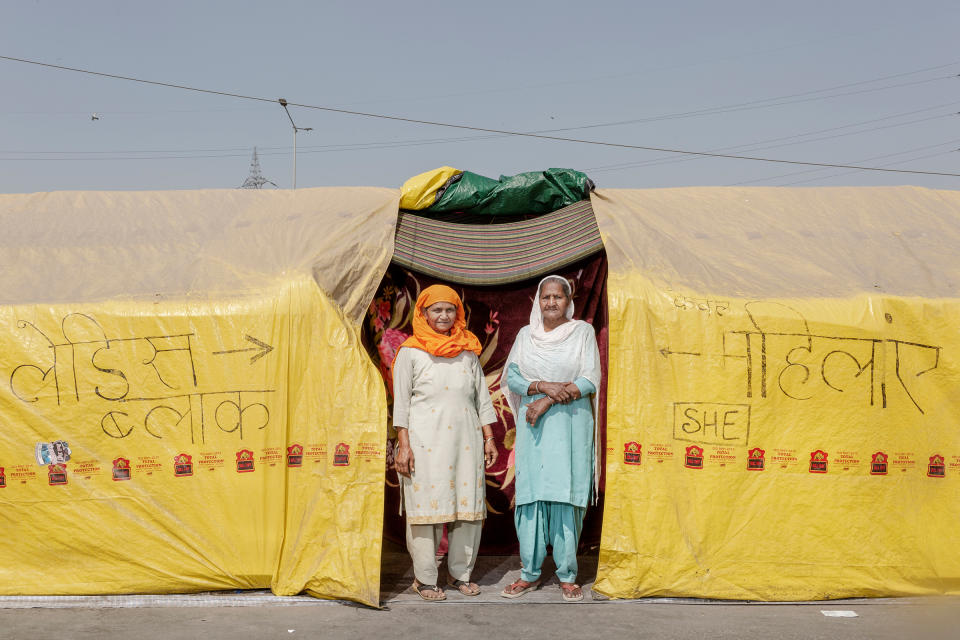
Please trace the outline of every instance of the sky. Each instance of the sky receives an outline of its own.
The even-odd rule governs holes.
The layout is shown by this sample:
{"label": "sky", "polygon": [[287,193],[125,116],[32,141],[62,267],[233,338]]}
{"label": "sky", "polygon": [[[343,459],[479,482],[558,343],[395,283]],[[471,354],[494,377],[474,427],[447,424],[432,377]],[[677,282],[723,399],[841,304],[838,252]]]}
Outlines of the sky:
{"label": "sky", "polygon": [[313,128],[297,134],[297,187],[360,185],[398,187],[410,176],[445,165],[494,177],[561,166],[585,171],[600,187],[647,188],[728,185],[784,186],[909,185],[960,190],[960,177],[840,169],[726,158],[707,158],[611,145],[707,152],[781,160],[960,174],[960,2],[846,0],[689,2],[485,0],[481,2],[193,1],[5,0],[0,28],[0,56],[262,98],[250,100],[120,80],[0,59],[0,194],[66,190],[159,190],[239,187],[249,175],[253,148],[257,147],[263,176],[285,189],[292,186],[294,132],[277,98],[299,104],[480,128],[573,138],[599,144],[511,136],[341,113],[300,106],[289,107],[296,126]]}

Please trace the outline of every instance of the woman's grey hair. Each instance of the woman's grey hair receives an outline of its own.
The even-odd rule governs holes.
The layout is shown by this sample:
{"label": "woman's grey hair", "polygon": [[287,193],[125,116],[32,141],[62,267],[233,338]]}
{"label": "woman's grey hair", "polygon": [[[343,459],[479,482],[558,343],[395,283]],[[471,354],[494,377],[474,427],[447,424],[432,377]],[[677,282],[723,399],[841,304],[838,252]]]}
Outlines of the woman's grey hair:
{"label": "woman's grey hair", "polygon": [[569,281],[565,278],[558,276],[548,276],[541,282],[540,287],[540,291],[544,285],[549,282],[555,282],[559,283],[562,287],[565,294],[568,298],[572,298],[572,289]]}

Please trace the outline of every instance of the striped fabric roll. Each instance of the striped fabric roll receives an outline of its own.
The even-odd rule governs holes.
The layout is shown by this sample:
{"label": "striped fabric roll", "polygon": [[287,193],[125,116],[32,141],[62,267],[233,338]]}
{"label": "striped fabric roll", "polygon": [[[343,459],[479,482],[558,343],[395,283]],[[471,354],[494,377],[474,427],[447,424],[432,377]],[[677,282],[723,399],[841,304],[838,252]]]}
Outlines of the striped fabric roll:
{"label": "striped fabric roll", "polygon": [[478,225],[441,221],[402,211],[398,220],[393,261],[402,266],[449,281],[463,284],[492,285],[525,280],[550,272],[601,250],[603,246],[590,201],[585,200],[550,213],[518,222]]}

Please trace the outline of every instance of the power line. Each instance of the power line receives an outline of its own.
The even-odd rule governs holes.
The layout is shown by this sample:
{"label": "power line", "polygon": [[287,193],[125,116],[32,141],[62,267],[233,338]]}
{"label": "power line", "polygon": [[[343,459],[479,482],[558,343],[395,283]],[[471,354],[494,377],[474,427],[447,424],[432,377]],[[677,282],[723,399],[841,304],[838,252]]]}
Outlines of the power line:
{"label": "power line", "polygon": [[[632,119],[550,130],[554,132],[560,132],[572,130],[599,128],[637,124],[728,113],[786,105],[860,94],[927,83],[947,79],[956,78],[960,76],[952,74],[927,79],[822,96],[815,96],[811,95],[832,90],[836,88],[815,90],[807,92],[765,99],[761,99],[724,106]],[[852,86],[879,81],[871,80],[839,86]],[[790,101],[785,99],[798,96],[810,96]],[[907,75],[919,72],[916,71],[898,75]]]}
{"label": "power line", "polygon": [[[22,157],[0,158],[0,162],[5,161],[27,162],[34,161],[43,161],[47,162],[64,161],[126,161],[149,160],[178,160],[247,157],[247,153],[233,153],[229,154],[211,154],[189,155],[147,156],[125,156],[93,157]],[[261,154],[259,155],[278,155],[277,154]],[[283,155],[288,155],[293,152],[287,152]]]}
{"label": "power line", "polygon": [[[497,135],[445,138],[420,138],[403,140],[344,143],[321,145],[305,145],[300,148],[300,153],[322,153],[343,151],[370,150],[501,139],[509,136]],[[53,155],[68,155],[73,156],[127,154],[220,154],[195,156],[199,158],[236,157],[241,154],[231,152],[246,151],[249,147],[231,147],[207,149],[159,149],[78,151],[74,150],[0,150],[0,154]],[[714,148],[708,151],[724,151],[756,147],[757,145],[820,134],[893,119],[956,105],[960,102],[951,102],[833,127],[730,146]],[[585,169],[590,172],[600,172],[645,166],[693,161],[698,158],[675,158],[670,155],[650,160],[599,166]],[[896,124],[857,131],[842,135],[851,135],[941,118],[957,114],[942,114],[935,116]],[[257,146],[258,154],[263,155],[287,155],[291,153],[288,145],[280,146]],[[111,160],[142,159],[146,160],[183,159],[191,156],[167,156],[163,155],[139,158],[126,156],[118,158],[105,158]],[[0,160],[40,160],[45,158],[0,158]],[[552,130],[536,130],[531,133],[546,133]],[[86,158],[59,158],[65,160],[81,160]],[[775,145],[765,148],[775,148],[789,145]],[[832,136],[815,140],[833,139]],[[812,141],[804,140],[794,144]]]}
{"label": "power line", "polygon": [[[287,105],[320,111],[400,122],[511,136],[588,145],[661,152],[686,155],[782,164],[863,170],[867,171],[960,177],[958,173],[893,169],[878,167],[865,167],[835,163],[801,161],[696,151],[582,139],[481,127],[410,118],[399,116],[372,113],[286,101]],[[194,87],[172,83],[144,79],[83,69],[0,55],[0,59],[96,76],[201,93],[269,103],[279,103],[278,99],[268,98]]]}
{"label": "power line", "polygon": [[[934,148],[953,145],[960,143],[960,139],[953,139],[945,142],[921,146],[906,150],[879,155],[861,159],[856,162],[870,162],[872,161]],[[769,181],[787,177],[820,172],[824,169],[809,169],[809,170],[787,173],[769,177],[750,180],[734,183],[730,183],[724,186],[740,186]],[[932,155],[942,155],[956,151],[951,149],[950,151],[938,153]],[[898,162],[906,162],[923,158],[915,158],[910,160],[900,161]],[[845,175],[847,171],[842,174],[834,174],[837,175]],[[831,176],[820,176],[823,177],[833,177]]]}
{"label": "power line", "polygon": [[[76,156],[126,154],[136,154],[116,157],[98,158],[75,157],[59,158],[39,157],[0,158],[0,160],[134,160],[138,159],[149,160],[232,157],[243,155],[235,152],[245,151],[246,147],[210,149],[78,151],[60,150],[32,151],[28,150],[0,150],[0,154],[19,154],[47,156],[56,155]],[[493,135],[451,138],[419,139],[305,146],[300,148],[300,153],[323,153],[362,150],[373,150],[505,138]],[[769,139],[710,150],[717,151],[753,147],[762,144],[817,134],[889,119],[940,107],[933,107],[816,131]],[[920,119],[831,136],[759,148],[773,148],[826,140],[948,117],[955,114],[941,114]],[[661,159],[601,166],[584,169],[588,171],[600,172],[675,162],[687,162],[698,158]],[[276,147],[257,147],[259,155],[291,155],[288,146]],[[204,154],[200,155],[161,155],[144,157],[143,154]]]}
{"label": "power line", "polygon": [[[789,186],[806,183],[818,180],[823,180],[859,172],[856,170],[851,170],[838,173],[785,183],[777,186]],[[913,162],[919,160],[946,155],[960,151],[960,149],[949,150],[893,162],[882,165],[880,166],[888,166]]]}
{"label": "power line", "polygon": [[[229,148],[203,149],[154,150],[102,150],[88,151],[66,150],[45,150],[41,151],[21,150],[0,150],[0,154],[12,154],[16,153],[23,154],[46,155],[83,155],[130,154],[144,154],[151,153],[158,154],[181,153],[216,153],[247,150],[249,147],[233,147]],[[279,149],[282,147],[260,147],[258,148]]]}
{"label": "power line", "polygon": [[[178,150],[76,151],[0,151],[0,155],[19,153],[28,155],[20,157],[0,157],[0,161],[79,161],[152,160],[176,160],[245,157],[247,153],[232,153],[236,148],[207,150]],[[318,145],[299,149],[299,154],[333,153],[337,152],[374,150],[492,139],[507,137],[491,135],[441,139],[418,139],[405,141],[327,145]],[[258,149],[269,149],[273,151],[257,152],[261,156],[289,156],[293,152],[287,147],[258,147]],[[190,155],[141,155],[149,153],[172,154],[192,154]],[[68,157],[50,157],[54,155],[70,156]],[[31,153],[42,157],[30,157]],[[110,155],[112,154],[135,154],[133,155]],[[231,153],[216,153],[220,151]]]}
{"label": "power line", "polygon": [[97,111],[98,115],[115,116],[146,115],[181,113],[187,114],[200,113],[245,112],[266,110],[263,106],[251,107],[222,108],[212,109],[162,109],[127,111],[106,111],[94,109],[66,111],[1,111],[0,115],[11,116],[89,116],[92,111]]}
{"label": "power line", "polygon": [[[97,150],[90,151],[80,150],[44,150],[40,151],[24,150],[0,150],[0,154],[57,155],[97,155],[120,154],[171,154],[204,153],[223,153],[241,151],[246,151],[250,147],[229,147],[225,148],[201,149],[151,149]],[[505,136],[472,136],[468,137],[424,139],[420,138],[394,141],[381,141],[319,145],[307,145],[300,147],[300,151],[309,150],[317,150],[318,152],[348,150],[358,150],[368,148],[377,148],[397,145],[442,143],[499,138]],[[280,154],[289,153],[289,145],[283,146],[257,146],[259,155],[265,155],[262,150],[280,151]],[[225,157],[232,157],[236,154],[228,153]]]}
{"label": "power line", "polygon": [[[915,124],[932,120],[956,116],[957,112],[926,117],[899,123],[896,123],[814,138],[809,137],[820,133],[824,133],[881,121],[929,110],[923,109],[887,117],[874,119],[847,125],[798,134],[757,141],[750,143],[717,148],[709,151],[730,151],[740,149],[755,151],[836,139],[843,137]],[[585,169],[589,171],[599,173],[624,169],[694,161],[699,158],[677,158],[670,156],[663,156],[646,161],[623,163]],[[766,144],[773,142],[778,142],[806,136],[806,139],[780,144]]]}
{"label": "power line", "polygon": [[[602,82],[607,80],[628,78],[658,72],[675,70],[699,66],[716,62],[756,56],[795,48],[814,43],[849,37],[845,35],[834,35],[769,49],[764,49],[748,51],[743,53],[719,57],[712,57],[707,61],[700,61],[657,68],[650,68],[633,71],[599,75],[595,74],[590,76],[591,82]],[[426,100],[434,101],[444,99],[496,93],[506,93],[547,88],[566,85],[583,85],[583,80],[577,79],[524,85],[453,93],[421,96],[399,100],[395,99],[384,99],[354,100],[342,106],[353,106],[365,104],[374,104],[421,101]],[[902,75],[941,68],[948,64],[907,73]],[[875,29],[863,33],[872,33]],[[841,86],[851,86],[855,83]]]}
{"label": "power line", "polygon": [[[818,89],[737,103],[682,112],[676,112],[642,118],[598,123],[568,127],[537,130],[532,133],[555,133],[578,130],[610,127],[719,114],[827,99],[908,86],[958,77],[954,74],[911,82],[872,88],[851,92],[793,100],[788,99],[819,94],[840,89],[863,85],[940,69],[960,64],[960,62],[952,62],[899,73]],[[25,60],[0,56],[0,58],[80,72],[134,81],[206,92],[211,91],[125,77]],[[216,94],[262,100],[266,99],[212,91]],[[103,112],[123,114],[145,114],[154,112],[136,111],[128,112]],[[200,112],[208,110],[171,110],[175,112]],[[80,112],[53,112],[75,114]]]}
{"label": "power line", "polygon": [[948,114],[940,114],[917,119],[910,120],[903,122],[889,124],[853,131],[806,139],[783,144],[760,146],[751,145],[751,151],[756,151],[808,143],[832,140],[844,137],[905,126],[939,119],[955,117],[958,113],[952,113]]}
{"label": "power line", "polygon": [[[736,104],[705,108],[691,111],[670,113],[646,118],[581,125],[570,127],[535,130],[529,133],[545,134],[585,129],[607,127],[620,125],[682,118],[741,110],[743,107],[760,108],[789,104],[793,102],[781,102],[773,104],[762,104],[794,97],[805,96],[907,76],[956,65],[960,63],[952,62],[945,64],[932,66],[910,71],[878,77],[873,79],[837,85],[825,88],[755,100]],[[304,146],[303,149],[343,147],[352,149],[355,145],[360,146],[368,145],[385,146],[426,143],[442,143],[491,139],[491,136],[477,136],[475,137],[400,141],[385,143],[378,142],[370,143],[354,143],[339,145]],[[168,151],[158,150],[102,152],[61,152],[63,153],[183,153],[232,151],[245,150],[245,148],[239,148],[192,150],[174,150]],[[57,68],[135,81],[152,83],[152,81],[140,80],[123,76],[118,76],[31,61],[0,56],[2,58]],[[868,89],[867,91],[875,91],[944,79],[958,77],[951,75],[909,83]],[[752,143],[712,150],[743,148],[757,143]],[[59,153],[53,152],[9,151],[5,153]],[[905,113],[900,115],[916,113],[936,108],[932,107]],[[823,99],[851,94],[838,94],[815,99]],[[282,147],[260,147],[264,149],[279,149]],[[202,111],[200,110],[176,110],[184,112]],[[119,113],[151,113],[149,112],[115,112]],[[867,121],[861,124],[883,120],[881,119]],[[164,86],[185,87],[160,83]],[[241,96],[250,99],[258,99],[250,96]],[[763,142],[772,142],[780,139],[772,139]],[[192,89],[206,92],[210,90]],[[77,112],[58,112],[62,113],[79,113]],[[235,96],[238,94],[222,94]],[[492,137],[508,137],[507,135]],[[944,106],[958,103],[948,103]],[[897,116],[888,116],[888,119]],[[827,129],[822,132],[831,131]]]}

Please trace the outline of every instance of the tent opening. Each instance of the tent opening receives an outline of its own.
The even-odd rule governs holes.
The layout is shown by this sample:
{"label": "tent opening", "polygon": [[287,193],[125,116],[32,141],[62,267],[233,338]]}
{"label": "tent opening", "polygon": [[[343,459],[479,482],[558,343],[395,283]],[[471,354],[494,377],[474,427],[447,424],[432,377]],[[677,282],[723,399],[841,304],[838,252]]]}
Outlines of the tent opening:
{"label": "tent opening", "polygon": [[[458,213],[427,216],[402,210],[398,219],[394,258],[380,284],[363,324],[362,338],[367,351],[384,378],[389,406],[393,406],[390,365],[398,347],[411,332],[412,309],[421,289],[440,283],[453,287],[464,302],[469,330],[478,336],[483,348],[480,360],[499,419],[493,430],[500,447],[499,459],[486,475],[486,518],[480,554],[509,555],[518,551],[513,521],[515,424],[501,387],[503,366],[518,330],[527,324],[537,284],[544,275],[559,274],[572,284],[576,318],[592,323],[596,330],[602,359],[603,381],[599,390],[600,488],[599,502],[588,509],[580,544],[581,552],[599,546],[603,504],[605,455],[608,322],[606,285],[607,259],[589,200],[546,214],[490,217]],[[397,471],[387,468],[385,489],[384,538],[404,546],[404,521],[400,513],[400,492]],[[396,435],[391,423],[388,429],[387,463],[389,467]]]}

